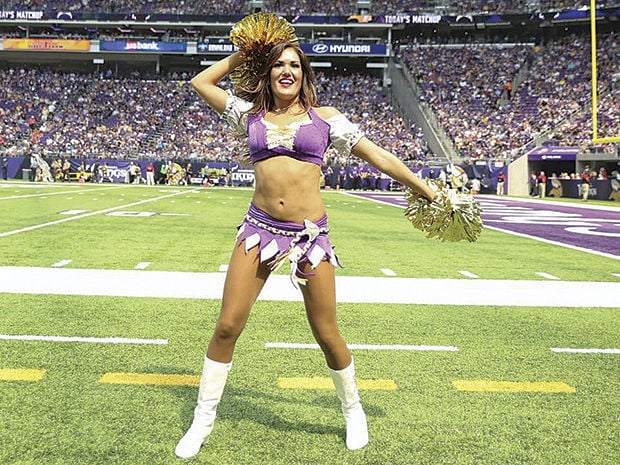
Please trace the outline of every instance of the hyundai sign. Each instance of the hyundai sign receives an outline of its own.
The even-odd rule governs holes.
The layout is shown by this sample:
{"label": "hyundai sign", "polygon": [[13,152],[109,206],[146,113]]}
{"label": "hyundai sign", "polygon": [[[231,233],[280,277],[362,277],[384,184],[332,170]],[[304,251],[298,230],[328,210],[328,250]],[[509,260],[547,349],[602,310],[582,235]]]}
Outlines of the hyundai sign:
{"label": "hyundai sign", "polygon": [[340,43],[318,43],[314,44],[301,44],[302,49],[306,55],[320,56],[329,55],[365,56],[387,56],[387,48],[386,44],[362,44]]}

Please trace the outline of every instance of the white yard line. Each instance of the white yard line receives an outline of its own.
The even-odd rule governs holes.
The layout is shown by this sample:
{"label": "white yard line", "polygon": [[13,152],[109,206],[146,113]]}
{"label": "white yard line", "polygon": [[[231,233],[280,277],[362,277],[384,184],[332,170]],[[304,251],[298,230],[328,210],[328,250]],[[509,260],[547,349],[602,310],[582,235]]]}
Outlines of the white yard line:
{"label": "white yard line", "polygon": [[385,268],[380,269],[380,270],[385,276],[389,276],[394,277],[398,275],[393,271],[393,270]]}
{"label": "white yard line", "polygon": [[139,262],[135,267],[136,270],[143,270],[149,267],[151,263],[149,262]]}
{"label": "white yard line", "polygon": [[60,268],[73,262],[71,261],[73,260],[66,259],[68,260],[62,260],[51,265],[52,267],[56,268]]}
{"label": "white yard line", "polygon": [[[342,191],[336,191],[341,194],[358,200],[362,199],[385,205],[388,205],[392,207],[396,207],[402,209],[405,207],[391,202],[381,200],[377,198],[373,198],[361,197],[352,192]],[[401,192],[400,194],[394,194],[394,198],[400,196],[404,201],[404,196]],[[379,193],[381,192],[376,192]]]}
{"label": "white yard line", "polygon": [[475,279],[479,278],[479,276],[466,270],[460,270],[459,273],[466,277],[470,278]]}
{"label": "white yard line", "polygon": [[121,186],[117,187],[108,187],[92,188],[80,190],[65,191],[53,192],[49,192],[34,194],[15,195],[6,197],[0,197],[0,201],[5,200],[10,200],[27,198],[38,197],[45,197],[53,195],[75,194],[82,193],[88,193],[101,190],[106,190],[117,189]]}
{"label": "white yard line", "polygon": [[168,340],[162,339],[138,339],[130,338],[108,337],[101,338],[93,337],[85,337],[73,336],[69,337],[63,336],[20,335],[4,335],[0,334],[0,340],[36,341],[37,342],[54,342],[69,343],[73,342],[82,343],[109,344],[128,344],[151,345],[168,345]]}
{"label": "white yard line", "polygon": [[560,278],[558,277],[545,272],[536,272],[535,274],[546,279],[553,280],[560,280]]}
{"label": "white yard line", "polygon": [[516,236],[530,239],[545,243],[554,245],[574,250],[580,251],[613,259],[620,260],[620,256],[598,251],[591,249],[585,248],[543,238],[531,235],[516,232],[492,226],[485,223],[484,228]]}
{"label": "white yard line", "polygon": [[[449,279],[337,276],[336,280],[337,300],[343,303],[370,303],[475,306],[584,307],[619,308],[620,282],[588,282],[525,280]],[[130,270],[103,270],[63,268],[0,267],[0,292],[20,294],[42,294],[178,298],[221,299],[225,273],[201,273]],[[277,274],[270,277],[258,299],[265,301],[303,301],[301,293],[291,285],[289,276]],[[574,299],[575,289],[579,289],[580,295],[587,295],[588,299]]]}
{"label": "white yard line", "polygon": [[613,204],[613,201],[609,206],[603,205],[596,205],[585,203],[575,203],[571,202],[569,203],[547,199],[532,198],[520,197],[498,196],[486,194],[477,197],[477,199],[481,201],[488,199],[492,201],[498,200],[497,204],[501,204],[507,201],[515,201],[540,205],[561,206],[567,206],[573,208],[592,210],[610,211],[615,212],[620,211],[620,207]]}
{"label": "white yard line", "polygon": [[[441,346],[419,345],[385,345],[363,344],[347,344],[348,348],[355,350],[370,350],[393,351],[442,351],[457,352],[459,348],[452,346]],[[265,344],[265,348],[288,349],[320,349],[319,344],[309,343],[287,343],[269,342]]]}
{"label": "white yard line", "polygon": [[132,207],[155,201],[181,195],[198,192],[195,190],[189,190],[191,191],[180,192],[143,200],[106,209],[90,212],[80,215],[69,217],[46,223],[39,224],[11,231],[0,233],[0,238],[20,233],[27,232],[49,226],[51,226],[92,216],[111,212],[125,208]]}
{"label": "white yard line", "polygon": [[590,354],[620,354],[620,349],[608,349],[586,348],[551,348],[551,351],[557,353],[569,353]]}

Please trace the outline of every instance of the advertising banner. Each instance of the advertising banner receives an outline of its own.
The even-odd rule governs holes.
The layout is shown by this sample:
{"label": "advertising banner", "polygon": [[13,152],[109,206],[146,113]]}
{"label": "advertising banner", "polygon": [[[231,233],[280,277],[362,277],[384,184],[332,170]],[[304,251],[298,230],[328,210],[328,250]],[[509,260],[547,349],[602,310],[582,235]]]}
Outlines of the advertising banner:
{"label": "advertising banner", "polygon": [[240,168],[232,171],[232,179],[233,185],[238,186],[242,186],[249,187],[253,185],[254,181],[254,170],[251,168]]}
{"label": "advertising banner", "polygon": [[[363,44],[337,43],[325,44],[326,43],[306,44],[301,43],[301,47],[305,54],[314,56],[319,55],[378,56],[386,56],[388,47],[384,44]],[[228,54],[238,50],[231,42],[219,42],[217,43],[202,43],[197,45],[197,49],[199,53],[209,54]]]}
{"label": "advertising banner", "polygon": [[391,24],[437,24],[442,21],[442,17],[439,15],[426,15],[404,14],[393,14],[391,15],[386,15],[379,18],[376,22]]}
{"label": "advertising banner", "polygon": [[3,50],[18,50],[41,51],[79,51],[81,52],[90,51],[91,40],[85,40],[53,39],[37,39],[15,38],[5,38],[3,41]]}
{"label": "advertising banner", "polygon": [[239,49],[230,42],[224,42],[222,43],[201,43],[197,45],[197,49],[199,53],[203,53],[210,54],[208,53],[219,54],[229,54]]}
{"label": "advertising banner", "polygon": [[18,173],[21,168],[24,161],[24,157],[14,157],[0,156],[0,179],[5,180],[19,177],[18,176]]}
{"label": "advertising banner", "polygon": [[387,48],[386,44],[361,44],[339,43],[317,43],[315,44],[301,44],[302,50],[308,55],[337,55],[360,56],[387,56]]}
{"label": "advertising banner", "polygon": [[187,49],[187,44],[184,42],[173,42],[151,41],[131,41],[118,40],[114,41],[100,41],[100,51],[131,52],[162,52],[185,53]]}
{"label": "advertising banner", "polygon": [[45,18],[45,13],[42,11],[34,11],[12,10],[0,10],[0,20],[41,20]]}
{"label": "advertising banner", "polygon": [[569,146],[542,146],[536,148],[528,154],[528,161],[575,161],[579,150],[579,147]]}

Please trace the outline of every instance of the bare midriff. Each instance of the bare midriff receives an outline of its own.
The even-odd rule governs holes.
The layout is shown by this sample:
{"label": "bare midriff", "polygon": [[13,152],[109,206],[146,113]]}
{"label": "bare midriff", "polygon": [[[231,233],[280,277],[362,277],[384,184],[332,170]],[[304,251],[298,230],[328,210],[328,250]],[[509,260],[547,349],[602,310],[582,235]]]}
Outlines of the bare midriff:
{"label": "bare midriff", "polygon": [[255,189],[252,201],[255,206],[277,219],[302,224],[305,219],[317,222],[325,213],[325,206],[322,199],[319,186],[321,170],[318,165],[293,159],[287,156],[277,156],[258,162],[254,165],[255,173]]}

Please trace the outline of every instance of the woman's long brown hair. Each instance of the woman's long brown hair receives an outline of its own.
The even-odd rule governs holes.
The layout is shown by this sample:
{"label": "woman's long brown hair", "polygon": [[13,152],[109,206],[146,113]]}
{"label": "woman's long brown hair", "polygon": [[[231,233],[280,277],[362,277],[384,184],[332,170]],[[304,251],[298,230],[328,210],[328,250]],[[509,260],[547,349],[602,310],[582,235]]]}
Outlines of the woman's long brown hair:
{"label": "woman's long brown hair", "polygon": [[253,107],[248,112],[252,114],[271,110],[274,105],[274,100],[270,86],[270,72],[284,50],[291,48],[296,51],[299,57],[303,76],[300,90],[299,101],[304,110],[307,111],[312,107],[320,106],[316,89],[316,79],[308,58],[299,46],[287,43],[283,43],[274,46],[270,51],[263,69],[259,71],[258,82],[255,89],[243,89],[237,91],[237,95],[243,99],[253,103]]}

